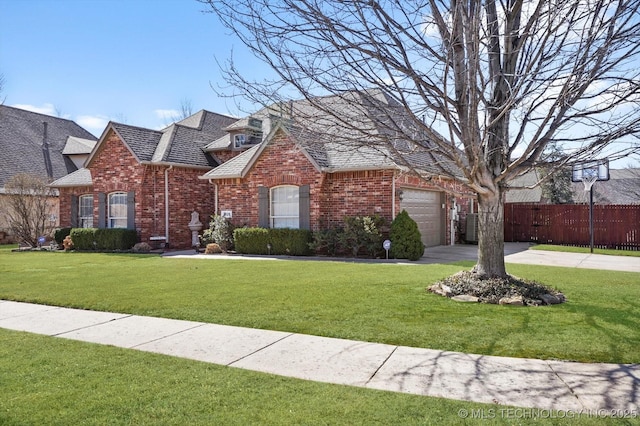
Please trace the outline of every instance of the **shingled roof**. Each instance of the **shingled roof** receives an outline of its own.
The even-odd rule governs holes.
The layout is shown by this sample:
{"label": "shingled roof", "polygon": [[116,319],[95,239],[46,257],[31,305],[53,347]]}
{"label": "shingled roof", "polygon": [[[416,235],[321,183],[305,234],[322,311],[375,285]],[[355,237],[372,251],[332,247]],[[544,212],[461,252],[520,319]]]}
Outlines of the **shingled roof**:
{"label": "shingled roof", "polygon": [[[386,119],[391,119],[396,123],[402,123],[401,110],[382,93],[374,93],[363,96],[358,93],[348,93],[341,97],[331,96],[316,99],[312,102],[304,100],[269,106],[252,115],[272,125],[269,134],[258,148],[252,149],[234,158],[203,176],[202,179],[219,179],[243,176],[273,137],[273,130],[279,125],[301,149],[318,169],[328,173],[346,171],[390,169],[414,169],[424,174],[441,175],[445,172],[450,175],[462,175],[452,162],[413,141],[400,141],[397,146],[390,144],[389,129],[393,127],[380,125]],[[228,140],[224,137],[211,143],[206,149],[215,150],[228,146]],[[245,128],[249,118],[244,118],[226,129]]]}
{"label": "shingled roof", "polygon": [[[19,173],[28,173],[38,175],[46,179],[51,172],[51,178],[56,179],[77,170],[76,165],[62,154],[69,136],[90,140],[96,140],[95,136],[71,120],[50,116],[0,104],[0,151],[1,155],[0,174],[0,187],[3,187],[12,176]],[[46,163],[43,147],[44,133],[44,123],[47,123],[47,137],[50,167]]]}
{"label": "shingled roof", "polygon": [[[204,151],[205,146],[225,135],[224,128],[238,119],[202,110],[192,116],[171,125],[161,130],[154,130],[120,123],[110,122],[101,137],[101,142],[110,130],[115,131],[140,163],[163,164],[172,164],[198,168],[209,168],[219,165],[212,156]],[[97,150],[94,150],[87,163],[89,165]]]}

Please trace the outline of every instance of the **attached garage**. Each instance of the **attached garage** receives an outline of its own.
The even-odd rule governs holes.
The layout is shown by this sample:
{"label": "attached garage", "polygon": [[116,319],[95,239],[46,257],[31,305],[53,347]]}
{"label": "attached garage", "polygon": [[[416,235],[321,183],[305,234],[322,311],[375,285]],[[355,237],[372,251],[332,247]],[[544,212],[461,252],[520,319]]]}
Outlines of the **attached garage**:
{"label": "attached garage", "polygon": [[444,209],[441,207],[445,202],[444,193],[440,192],[432,191],[409,189],[403,188],[400,204],[400,210],[406,210],[409,215],[417,224],[420,231],[423,243],[427,247],[431,247],[445,244],[445,231],[446,233]]}

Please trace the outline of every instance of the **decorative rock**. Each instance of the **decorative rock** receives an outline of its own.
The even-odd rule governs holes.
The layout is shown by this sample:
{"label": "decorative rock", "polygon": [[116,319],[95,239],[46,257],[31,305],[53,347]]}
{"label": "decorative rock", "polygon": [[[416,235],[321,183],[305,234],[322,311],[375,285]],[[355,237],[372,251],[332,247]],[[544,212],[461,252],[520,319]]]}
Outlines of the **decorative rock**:
{"label": "decorative rock", "polygon": [[451,297],[452,300],[459,302],[466,302],[477,303],[479,302],[479,298],[474,296],[468,295],[459,295]]}
{"label": "decorative rock", "polygon": [[500,299],[498,303],[501,305],[503,305],[524,306],[523,296],[515,296],[513,297],[504,297]]}
{"label": "decorative rock", "polygon": [[[540,297],[543,302],[544,303],[548,305],[553,305],[562,303],[565,300],[561,300],[560,297],[550,294],[544,294],[540,296]],[[564,295],[562,295],[562,299],[564,299]]]}
{"label": "decorative rock", "polygon": [[429,291],[436,294],[447,297],[450,297],[452,293],[450,287],[447,286],[440,283],[436,283],[428,288]]}

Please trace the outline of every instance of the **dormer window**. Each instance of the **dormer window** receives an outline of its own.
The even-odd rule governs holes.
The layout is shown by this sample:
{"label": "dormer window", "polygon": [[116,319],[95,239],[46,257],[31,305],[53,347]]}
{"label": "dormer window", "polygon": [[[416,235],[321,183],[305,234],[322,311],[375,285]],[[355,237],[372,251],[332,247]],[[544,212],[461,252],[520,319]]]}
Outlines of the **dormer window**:
{"label": "dormer window", "polygon": [[246,138],[245,134],[236,134],[234,137],[234,146],[235,148],[239,148],[246,144]]}
{"label": "dormer window", "polygon": [[252,145],[259,144],[262,140],[262,132],[255,131],[251,131],[247,133],[236,134],[233,136],[234,142],[234,148],[241,148],[248,145]]}

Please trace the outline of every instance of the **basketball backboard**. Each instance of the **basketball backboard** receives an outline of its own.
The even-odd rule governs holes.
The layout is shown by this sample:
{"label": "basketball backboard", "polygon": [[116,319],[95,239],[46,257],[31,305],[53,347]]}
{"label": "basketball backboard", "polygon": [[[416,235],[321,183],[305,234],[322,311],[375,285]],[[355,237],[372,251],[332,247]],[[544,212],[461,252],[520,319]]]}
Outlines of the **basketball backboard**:
{"label": "basketball backboard", "polygon": [[602,159],[598,160],[593,160],[574,164],[572,170],[572,182],[584,182],[585,180],[602,181],[608,181],[610,177],[609,174],[609,159]]}

